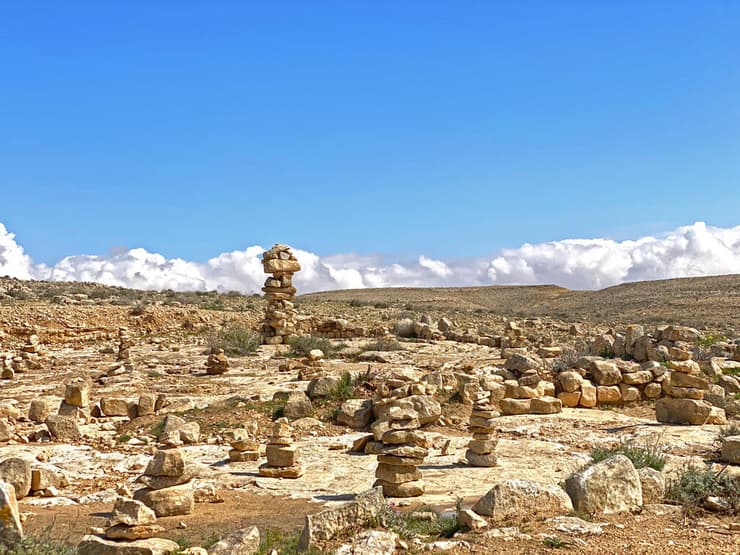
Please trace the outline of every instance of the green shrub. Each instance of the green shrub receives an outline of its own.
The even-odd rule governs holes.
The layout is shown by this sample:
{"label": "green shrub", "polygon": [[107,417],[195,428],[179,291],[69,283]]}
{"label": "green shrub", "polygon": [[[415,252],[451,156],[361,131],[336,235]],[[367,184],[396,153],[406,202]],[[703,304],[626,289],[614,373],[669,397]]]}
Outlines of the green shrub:
{"label": "green shrub", "polygon": [[665,467],[666,461],[658,440],[652,444],[639,445],[635,445],[628,442],[624,442],[612,448],[595,448],[591,453],[591,457],[594,463],[597,463],[615,455],[621,454],[630,459],[636,469],[648,467],[660,471]]}
{"label": "green shrub", "polygon": [[363,347],[363,351],[401,351],[405,348],[394,338],[380,338],[379,340],[373,341],[369,343]]}
{"label": "green shrub", "polygon": [[0,555],[77,555],[78,551],[77,547],[66,545],[55,540],[44,537],[40,538],[27,536],[22,539],[20,543],[10,548],[0,545]]}
{"label": "green shrub", "polygon": [[329,339],[310,335],[305,335],[291,338],[288,342],[292,349],[293,354],[297,356],[306,356],[312,350],[317,349],[321,350],[327,358],[334,353],[335,347]]}
{"label": "green shrub", "polygon": [[674,480],[667,485],[666,492],[666,500],[681,504],[690,512],[698,511],[707,497],[714,496],[722,498],[729,504],[731,514],[740,514],[740,480],[724,474],[724,469],[717,473],[710,469],[687,468]]}
{"label": "green shrub", "polygon": [[404,539],[408,539],[417,536],[428,536],[450,538],[460,529],[457,516],[443,515],[429,507],[422,506],[409,512],[401,512],[388,507],[379,515],[380,524],[396,533]]}
{"label": "green shrub", "polygon": [[262,342],[262,336],[255,332],[245,325],[233,323],[223,328],[217,333],[211,333],[206,341],[210,351],[221,347],[227,355],[238,356],[242,356],[255,352]]}

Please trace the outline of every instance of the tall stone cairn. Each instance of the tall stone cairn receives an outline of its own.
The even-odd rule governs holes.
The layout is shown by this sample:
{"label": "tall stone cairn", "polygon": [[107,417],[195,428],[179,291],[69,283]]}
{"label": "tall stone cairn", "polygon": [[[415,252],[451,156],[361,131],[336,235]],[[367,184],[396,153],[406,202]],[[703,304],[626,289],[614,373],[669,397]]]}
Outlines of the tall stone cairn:
{"label": "tall stone cairn", "polygon": [[262,329],[264,343],[273,345],[285,343],[287,338],[296,333],[296,313],[293,302],[297,290],[292,283],[293,274],[301,269],[300,265],[288,246],[277,244],[264,253],[262,261],[264,272],[272,275],[266,279],[263,289],[268,302],[265,314],[265,319]]}
{"label": "tall stone cairn", "polygon": [[267,462],[261,465],[258,470],[260,476],[276,478],[300,478],[304,472],[304,468],[300,461],[300,449],[292,444],[292,429],[286,418],[280,418],[273,424],[272,435],[269,439],[266,448]]}
{"label": "tall stone cairn", "polygon": [[466,459],[471,466],[482,467],[491,467],[496,466],[497,462],[495,451],[497,440],[494,436],[494,427],[495,419],[501,415],[490,402],[490,392],[480,391],[473,399],[473,406],[469,423],[469,428],[473,435],[473,439],[469,442],[466,454]]}
{"label": "tall stone cairn", "polygon": [[127,364],[130,363],[130,350],[133,345],[133,343],[127,327],[119,327],[118,334],[118,345],[117,360]]}
{"label": "tall stone cairn", "polygon": [[390,407],[385,417],[371,425],[375,441],[370,451],[377,453],[378,463],[375,474],[376,480],[373,486],[382,486],[385,497],[415,497],[424,494],[425,486],[421,472],[417,467],[423,464],[424,458],[428,455],[427,440],[424,434],[418,430],[420,426],[419,413],[401,400],[400,405]]}

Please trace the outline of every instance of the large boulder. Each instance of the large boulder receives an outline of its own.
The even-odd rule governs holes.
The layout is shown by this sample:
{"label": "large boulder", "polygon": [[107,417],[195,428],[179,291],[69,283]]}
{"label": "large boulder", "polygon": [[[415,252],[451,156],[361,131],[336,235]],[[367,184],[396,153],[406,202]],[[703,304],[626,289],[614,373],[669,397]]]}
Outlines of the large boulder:
{"label": "large boulder", "polygon": [[373,415],[372,405],[372,401],[368,399],[347,399],[341,406],[337,416],[337,422],[355,429],[363,429],[367,427],[372,419]]}
{"label": "large boulder", "polygon": [[495,520],[504,520],[512,518],[526,518],[555,516],[568,513],[573,510],[573,506],[566,492],[556,485],[544,484],[522,480],[508,480],[497,484],[482,497],[471,509],[479,515],[491,517]]}
{"label": "large boulder", "polygon": [[702,400],[698,400],[681,398],[663,397],[655,402],[656,418],[658,422],[674,424],[701,425],[705,424],[709,420],[712,410],[712,405]]}
{"label": "large boulder", "polygon": [[14,486],[0,480],[0,547],[4,547],[11,548],[22,539],[23,535],[22,526],[20,520],[20,516],[16,499]]}
{"label": "large boulder", "polygon": [[16,499],[21,499],[30,493],[32,477],[30,461],[15,457],[3,460],[0,464],[0,481],[7,483],[13,486]]}
{"label": "large boulder", "polygon": [[339,507],[326,509],[318,513],[306,516],[304,525],[299,542],[299,550],[307,551],[318,541],[330,540],[349,530],[355,530],[360,527],[372,524],[386,507],[381,487],[376,487],[363,493],[357,495],[355,499]]}
{"label": "large boulder", "polygon": [[600,386],[618,385],[622,380],[622,374],[621,372],[615,363],[603,360],[595,360],[591,362],[591,372],[594,378],[595,383]]}
{"label": "large boulder", "polygon": [[292,421],[301,418],[313,415],[313,407],[310,399],[302,391],[294,391],[289,394],[284,409],[284,416]]}
{"label": "large boulder", "polygon": [[632,463],[625,455],[616,455],[605,460],[582,469],[570,476],[565,483],[565,488],[573,503],[576,510],[590,514],[611,514],[623,512],[632,512],[643,506],[640,476]]}
{"label": "large boulder", "polygon": [[58,441],[64,442],[69,441],[78,441],[82,436],[75,417],[60,415],[50,415],[45,419],[45,423],[52,437]]}
{"label": "large boulder", "polygon": [[721,455],[721,459],[732,464],[740,464],[740,436],[731,436],[725,438],[722,445]]}
{"label": "large boulder", "polygon": [[135,499],[140,501],[152,509],[157,517],[184,515],[192,513],[194,509],[194,494],[192,485],[189,483],[157,490],[145,489],[138,490],[134,495]]}
{"label": "large boulder", "polygon": [[442,411],[440,403],[432,397],[427,395],[413,395],[406,398],[407,401],[411,401],[414,409],[418,414],[419,424],[422,426],[435,423],[440,418]]}

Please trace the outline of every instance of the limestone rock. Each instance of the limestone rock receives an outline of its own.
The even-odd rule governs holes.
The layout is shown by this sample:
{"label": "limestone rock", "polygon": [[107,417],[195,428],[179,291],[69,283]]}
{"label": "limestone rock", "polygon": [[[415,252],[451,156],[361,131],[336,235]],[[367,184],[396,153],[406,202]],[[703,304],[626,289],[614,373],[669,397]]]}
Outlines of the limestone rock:
{"label": "limestone rock", "polygon": [[50,408],[46,400],[42,399],[35,399],[31,401],[29,409],[28,418],[33,422],[44,422],[45,420],[51,413]]}
{"label": "limestone rock", "polygon": [[614,363],[601,360],[595,360],[591,362],[591,371],[597,385],[602,386],[608,386],[615,385],[621,382],[622,378],[622,374],[618,367]]}
{"label": "limestone rock", "polygon": [[560,487],[522,480],[508,480],[497,484],[474,505],[472,510],[479,515],[491,517],[495,520],[504,520],[512,518],[530,518],[561,515],[573,511],[573,506],[569,497]]}
{"label": "limestone rock", "polygon": [[144,473],[149,476],[166,476],[175,477],[183,475],[185,468],[185,461],[182,452],[178,449],[171,449],[167,450],[158,450],[148,464]]}
{"label": "limestone rock", "polygon": [[1,480],[0,481],[0,547],[13,547],[23,536],[22,526],[20,520],[20,516],[16,499],[14,486]]}
{"label": "limestone rock", "polygon": [[154,524],[157,520],[154,511],[141,502],[136,500],[123,497],[119,497],[115,502],[110,519],[110,525],[123,524],[129,526]]}
{"label": "limestone rock", "polygon": [[372,407],[372,401],[368,399],[347,399],[341,406],[337,416],[337,422],[355,429],[363,429],[368,426],[373,416]]}
{"label": "limestone rock", "polygon": [[129,542],[121,542],[104,539],[97,536],[89,535],[85,535],[78,547],[78,551],[79,555],[172,555],[178,552],[180,548],[176,542],[170,540],[159,538],[146,539]]}
{"label": "limestone rock", "polygon": [[650,504],[662,503],[665,496],[665,479],[662,473],[650,467],[646,467],[638,470],[638,475],[640,480],[642,492],[642,499],[643,505]]}
{"label": "limestone rock", "polygon": [[184,515],[192,513],[194,509],[194,499],[193,488],[191,484],[187,484],[175,486],[157,490],[142,489],[136,492],[134,498],[140,501],[152,509],[157,517]]}
{"label": "limestone rock", "polygon": [[642,507],[642,491],[640,478],[631,461],[623,455],[616,455],[605,460],[587,467],[571,475],[565,482],[565,488],[572,500],[576,510],[591,514],[609,514],[634,511]]}
{"label": "limestone rock", "polygon": [[260,532],[256,526],[251,526],[253,527],[237,530],[231,533],[225,538],[213,545],[208,551],[209,555],[253,555],[259,552],[260,544]]}
{"label": "limestone rock", "polygon": [[80,439],[82,435],[78,426],[76,419],[72,417],[59,415],[50,415],[45,419],[45,423],[52,437],[59,441],[76,441]]}
{"label": "limestone rock", "polygon": [[30,493],[31,485],[31,465],[29,461],[15,457],[6,459],[0,462],[0,481],[9,484],[14,487],[15,499],[21,499],[25,497]]}
{"label": "limestone rock", "polygon": [[656,419],[660,422],[675,424],[702,425],[706,423],[711,414],[712,406],[704,401],[698,400],[664,397],[657,400],[655,404],[656,414]]}
{"label": "limestone rock", "polygon": [[129,541],[152,538],[164,532],[165,528],[159,525],[153,524],[132,525],[116,524],[105,529],[105,538],[116,540],[125,540]]}
{"label": "limestone rock", "polygon": [[357,495],[355,499],[339,507],[326,509],[318,513],[306,516],[304,525],[299,542],[299,549],[306,551],[318,541],[330,540],[349,530],[354,530],[358,527],[366,526],[374,522],[386,506],[381,487],[376,487],[363,493]]}
{"label": "limestone rock", "polygon": [[313,415],[313,407],[310,399],[302,392],[296,391],[290,393],[284,407],[284,416],[289,419],[293,420]]}
{"label": "limestone rock", "polygon": [[721,460],[734,464],[740,464],[740,436],[731,436],[725,438],[722,445],[721,456]]}

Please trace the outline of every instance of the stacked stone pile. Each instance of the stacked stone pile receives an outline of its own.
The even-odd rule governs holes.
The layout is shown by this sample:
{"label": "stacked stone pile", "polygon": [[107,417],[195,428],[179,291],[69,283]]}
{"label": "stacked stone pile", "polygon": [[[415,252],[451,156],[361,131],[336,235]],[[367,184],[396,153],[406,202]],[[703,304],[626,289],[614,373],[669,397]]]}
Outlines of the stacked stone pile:
{"label": "stacked stone pile", "polygon": [[309,381],[321,378],[324,374],[324,361],[325,355],[323,351],[319,349],[311,349],[305,358],[301,360],[301,366],[298,373],[298,379],[301,381]]}
{"label": "stacked stone pile", "polygon": [[260,458],[259,450],[260,444],[247,429],[235,429],[224,432],[223,437],[226,442],[228,442],[231,448],[229,452],[229,460],[233,462],[239,462],[256,461]]}
{"label": "stacked stone pile", "polygon": [[218,375],[223,374],[228,370],[229,366],[228,360],[222,348],[217,348],[211,353],[209,355],[205,363],[206,373],[210,375]]}
{"label": "stacked stone pile", "polygon": [[157,517],[184,515],[192,513],[194,509],[194,495],[192,482],[193,474],[188,466],[182,452],[178,449],[164,449],[156,452],[139,480],[146,486],[136,491],[133,498],[140,501],[153,510]]}
{"label": "stacked stone pile", "polygon": [[382,486],[384,495],[390,497],[414,497],[422,495],[425,489],[422,474],[418,467],[423,464],[424,458],[428,455],[427,440],[424,434],[418,430],[420,426],[419,415],[414,409],[411,400],[396,400],[392,405],[386,407],[382,418],[375,422],[372,427],[374,441],[368,443],[365,451],[376,454],[378,458],[378,465],[375,473],[376,479],[374,486]]}
{"label": "stacked stone pile", "polygon": [[692,358],[694,349],[697,341],[703,338],[703,334],[694,328],[683,326],[659,326],[653,334],[648,334],[642,325],[634,324],[627,326],[623,332],[612,330],[608,333],[599,335],[591,342],[590,349],[592,355],[597,356],[607,355],[641,362],[652,361],[688,360]]}
{"label": "stacked stone pile", "polygon": [[505,388],[504,397],[499,402],[501,415],[536,414],[554,414],[562,411],[562,402],[554,396],[555,392],[554,384],[541,378],[540,373],[543,367],[542,361],[538,357],[516,352],[507,358],[504,368],[514,375],[517,379],[507,379],[502,382]]}
{"label": "stacked stone pile", "polygon": [[660,399],[656,402],[656,419],[660,422],[679,424],[702,425],[706,423],[720,424],[725,422],[724,410],[713,406],[704,400],[705,394],[709,389],[710,383],[708,377],[703,374],[698,364],[690,359],[685,361],[669,361],[668,366],[671,370],[669,379],[665,383],[664,389],[667,396]]}
{"label": "stacked stone pile", "polygon": [[86,423],[90,421],[91,416],[90,409],[90,397],[92,382],[88,379],[78,379],[66,385],[65,389],[64,398],[61,402],[58,411],[58,415],[62,416],[71,417],[77,420],[80,420]]}
{"label": "stacked stone pile", "polygon": [[469,429],[472,433],[473,437],[469,443],[466,453],[466,459],[471,466],[482,467],[491,467],[496,466],[497,460],[495,453],[497,441],[494,434],[496,418],[501,415],[491,403],[491,393],[482,391],[475,397],[469,423]]}
{"label": "stacked stone pile", "polygon": [[32,333],[28,338],[26,342],[21,348],[19,354],[14,356],[7,355],[0,357],[5,359],[0,366],[3,370],[2,377],[6,379],[12,379],[15,373],[22,373],[28,370],[36,370],[42,368],[41,361],[44,353],[41,347],[38,335]]}
{"label": "stacked stone pile", "polygon": [[12,365],[13,355],[8,353],[0,353],[0,379],[13,379],[15,375],[15,372]]}
{"label": "stacked stone pile", "polygon": [[260,476],[279,478],[299,478],[305,472],[300,460],[300,449],[292,445],[292,429],[286,418],[281,418],[274,423],[271,436],[266,447],[267,462],[258,467]]}
{"label": "stacked stone pile", "polygon": [[364,327],[350,324],[347,319],[337,318],[326,320],[314,325],[312,331],[313,335],[330,338],[343,339],[349,339],[359,337],[366,337],[369,331]]}
{"label": "stacked stone pile", "polygon": [[131,355],[130,350],[133,345],[133,341],[129,335],[129,331],[127,327],[120,327],[118,331],[118,341],[117,360],[124,363],[124,366],[128,367],[131,363]]}
{"label": "stacked stone pile", "polygon": [[288,246],[277,244],[265,252],[262,260],[264,272],[273,275],[266,279],[263,290],[268,301],[262,331],[265,344],[281,344],[286,342],[287,338],[296,334],[297,317],[293,302],[297,291],[292,282],[293,274],[301,269],[300,265]]}

